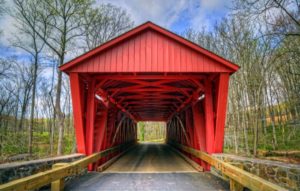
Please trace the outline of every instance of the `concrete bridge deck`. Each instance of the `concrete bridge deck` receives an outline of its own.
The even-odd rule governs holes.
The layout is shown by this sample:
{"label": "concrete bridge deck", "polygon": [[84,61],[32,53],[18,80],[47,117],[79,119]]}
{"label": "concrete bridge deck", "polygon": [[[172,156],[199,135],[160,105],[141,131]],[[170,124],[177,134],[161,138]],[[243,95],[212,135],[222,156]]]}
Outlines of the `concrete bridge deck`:
{"label": "concrete bridge deck", "polygon": [[66,185],[65,190],[104,191],[116,191],[120,190],[124,191],[139,190],[147,191],[153,190],[162,191],[187,190],[191,191],[196,190],[229,190],[229,185],[225,182],[209,173],[198,172],[192,167],[182,158],[177,154],[167,147],[169,146],[162,144],[146,143],[148,144],[140,144],[128,152],[105,171],[101,173],[92,172],[72,180]]}

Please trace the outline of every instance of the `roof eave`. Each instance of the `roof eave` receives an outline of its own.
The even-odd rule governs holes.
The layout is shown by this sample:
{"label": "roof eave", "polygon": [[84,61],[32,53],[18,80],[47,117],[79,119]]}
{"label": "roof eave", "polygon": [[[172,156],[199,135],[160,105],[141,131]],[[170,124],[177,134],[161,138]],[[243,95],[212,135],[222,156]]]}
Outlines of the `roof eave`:
{"label": "roof eave", "polygon": [[59,67],[60,70],[68,74],[70,69],[76,65],[80,63],[94,55],[111,47],[147,29],[152,29],[172,39],[201,53],[211,58],[224,65],[232,70],[232,73],[236,72],[240,67],[230,61],[225,59],[210,51],[178,35],[159,26],[149,21],[137,27],[132,29],[121,35],[95,48],[78,57],[75,58]]}

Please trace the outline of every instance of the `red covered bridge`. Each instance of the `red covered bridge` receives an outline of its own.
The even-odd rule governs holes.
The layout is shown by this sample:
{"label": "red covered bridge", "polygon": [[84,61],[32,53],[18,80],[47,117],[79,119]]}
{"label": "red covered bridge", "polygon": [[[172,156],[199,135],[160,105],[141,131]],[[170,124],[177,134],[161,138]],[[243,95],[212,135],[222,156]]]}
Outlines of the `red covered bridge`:
{"label": "red covered bridge", "polygon": [[[68,74],[70,78],[78,152],[88,155],[128,142],[137,142],[137,121],[163,121],[167,123],[167,142],[174,142],[209,153],[222,152],[229,80],[230,75],[238,70],[238,66],[187,40],[150,22],[148,22],[76,58],[60,67],[62,71]],[[88,168],[96,170],[99,165],[106,161],[102,159]],[[209,168],[205,163],[191,156],[191,158],[199,163],[208,170]]]}
{"label": "red covered bridge", "polygon": [[[229,79],[230,75],[239,70],[238,66],[185,39],[150,22],[147,22],[67,63],[61,66],[61,70],[69,75],[71,88],[76,138],[78,152],[87,155],[83,159],[70,163],[59,163],[54,165],[53,169],[1,185],[0,190],[31,190],[50,183],[53,191],[62,190],[65,177],[80,173],[87,165],[90,171],[102,171],[106,169],[103,173],[90,173],[72,181],[64,188],[68,190],[199,190],[227,190],[228,186],[221,184],[219,179],[208,173],[198,173],[199,169],[209,171],[212,166],[230,179],[230,190],[241,190],[245,187],[255,190],[286,190],[280,187],[241,169],[215,158],[210,154],[222,152],[223,144]],[[166,144],[137,144],[137,125],[138,121],[161,121],[166,123]]]}
{"label": "red covered bridge", "polygon": [[70,76],[70,80],[78,151],[88,155],[130,141],[136,141],[137,121],[163,121],[167,123],[167,141],[173,141],[209,153],[222,153],[229,78],[231,74],[238,70],[238,66],[189,41],[150,22],[148,22],[112,40],[63,65],[59,68]]}
{"label": "red covered bridge", "polygon": [[59,68],[69,75],[71,87],[78,152],[89,155],[125,142],[136,141],[137,121],[163,121],[167,123],[167,141],[175,141],[181,144],[209,153],[222,152],[226,111],[229,78],[231,74],[238,70],[238,66],[189,41],[150,22],[148,22],[110,41],[63,65]]}

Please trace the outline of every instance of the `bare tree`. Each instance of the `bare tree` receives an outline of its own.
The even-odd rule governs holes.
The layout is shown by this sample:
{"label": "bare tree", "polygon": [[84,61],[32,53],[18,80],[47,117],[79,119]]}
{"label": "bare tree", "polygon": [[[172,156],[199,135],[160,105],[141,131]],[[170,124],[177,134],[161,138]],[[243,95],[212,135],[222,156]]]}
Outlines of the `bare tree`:
{"label": "bare tree", "polygon": [[[0,20],[1,18],[2,17],[4,12],[5,12],[5,1],[4,0],[0,0]],[[0,36],[2,32],[0,29]]]}
{"label": "bare tree", "polygon": [[[277,98],[278,86],[287,79],[277,80],[278,76],[279,68],[283,69],[283,60],[277,60],[277,54],[273,42],[274,37],[271,35],[263,35],[261,30],[262,26],[257,23],[253,25],[246,21],[248,18],[242,15],[232,15],[230,19],[225,19],[216,25],[214,32],[200,31],[189,30],[185,33],[186,37],[203,46],[231,60],[241,66],[241,70],[231,77],[229,96],[227,130],[229,138],[224,140],[229,141],[234,140],[229,144],[234,146],[235,153],[239,153],[243,149],[248,156],[251,150],[253,155],[257,155],[259,147],[266,147],[267,144],[271,143],[273,149],[277,149],[278,141],[278,132],[274,106],[276,94]],[[269,129],[272,129],[270,141],[266,138],[270,133]],[[287,71],[285,67],[284,71],[285,75]],[[279,103],[285,100],[282,99]],[[291,93],[284,93],[288,95]]]}
{"label": "bare tree", "polygon": [[42,50],[44,46],[44,42],[40,40],[36,32],[37,30],[38,17],[39,18],[36,5],[39,3],[35,0],[15,0],[14,2],[15,8],[14,15],[12,15],[18,23],[17,27],[18,31],[17,36],[16,34],[13,42],[13,46],[21,49],[28,53],[32,59],[33,64],[32,67],[32,88],[30,122],[29,129],[28,146],[28,150],[29,154],[32,154],[32,149],[33,131],[35,108],[36,91],[37,83],[38,71],[40,67],[40,55]]}
{"label": "bare tree", "polygon": [[6,72],[10,70],[11,65],[9,61],[2,58],[0,58],[0,79],[6,77],[7,77],[7,73]]}
{"label": "bare tree", "polygon": [[269,35],[280,36],[300,36],[300,4],[298,0],[239,0],[235,0],[234,3],[233,9],[237,11],[236,15],[237,14],[241,15],[242,14],[246,16],[252,22],[264,22],[264,26],[266,30],[265,34]]}
{"label": "bare tree", "polygon": [[84,34],[86,46],[88,50],[90,50],[117,36],[125,32],[133,27],[133,22],[130,17],[125,10],[123,10],[119,7],[117,7],[111,4],[103,4],[99,6],[101,7],[94,8],[87,11],[84,17],[86,24],[84,29],[85,33]]}
{"label": "bare tree", "polygon": [[[65,61],[66,53],[68,49],[71,42],[77,37],[81,36],[82,32],[80,29],[84,23],[82,17],[85,11],[89,8],[91,4],[91,0],[76,1],[78,0],[62,0],[56,1],[46,0],[44,1],[39,1],[36,5],[37,9],[36,10],[39,17],[39,21],[37,24],[37,29],[35,28],[36,33],[44,42],[47,46],[56,56],[58,60],[58,66],[62,65]],[[58,69],[57,76],[57,80],[55,102],[55,106],[54,119],[57,119],[57,124],[59,128],[58,149],[56,154],[62,154],[63,145],[64,125],[64,115],[61,109],[62,80],[62,73]],[[33,24],[27,17],[25,18],[30,24],[33,29]],[[51,132],[54,133],[54,127]]]}

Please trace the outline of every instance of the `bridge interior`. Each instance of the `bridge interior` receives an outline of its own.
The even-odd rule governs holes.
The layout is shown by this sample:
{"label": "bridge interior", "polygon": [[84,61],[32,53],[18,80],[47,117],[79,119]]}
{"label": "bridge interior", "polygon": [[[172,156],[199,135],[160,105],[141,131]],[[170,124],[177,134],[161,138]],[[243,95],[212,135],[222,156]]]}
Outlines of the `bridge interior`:
{"label": "bridge interior", "polygon": [[[121,144],[137,141],[137,121],[162,121],[167,123],[166,136],[167,142],[174,142],[189,146],[209,153],[218,152],[222,152],[223,144],[224,128],[228,86],[229,74],[225,73],[146,73],[125,74],[110,73],[111,74],[70,73],[70,78],[73,102],[75,126],[76,131],[78,151],[88,155]],[[106,161],[106,159],[89,168],[95,170],[98,166]],[[208,171],[209,167],[197,160],[191,157],[191,159],[199,163],[207,169]]]}
{"label": "bridge interior", "polygon": [[189,190],[191,191],[195,190],[229,190],[229,184],[221,179],[216,177],[209,173],[200,173],[196,170],[175,152],[168,145],[160,143],[143,143],[135,146],[102,173],[93,172],[74,179],[66,184],[65,190],[85,190],[87,191],[106,190],[110,191],[115,190]]}
{"label": "bridge interior", "polygon": [[[212,153],[222,152],[226,111],[229,78],[231,74],[238,70],[238,66],[179,36],[150,22],[148,22],[74,59],[60,67],[62,71],[69,75],[70,81],[77,146],[78,152],[90,155],[120,145],[133,144],[137,142],[137,121],[161,121],[166,122],[166,144],[176,143],[211,154]],[[168,150],[168,146],[158,145],[147,146],[143,145],[137,147],[136,151],[132,151],[110,168],[111,174],[115,171],[132,171],[132,169],[144,171],[163,171],[167,172],[176,171],[192,171],[191,167],[182,162],[178,157]],[[121,152],[116,152],[104,157],[89,167],[90,172],[94,170],[116,156]],[[202,166],[205,170],[209,170],[209,166],[205,162],[182,151],[189,158]]]}

